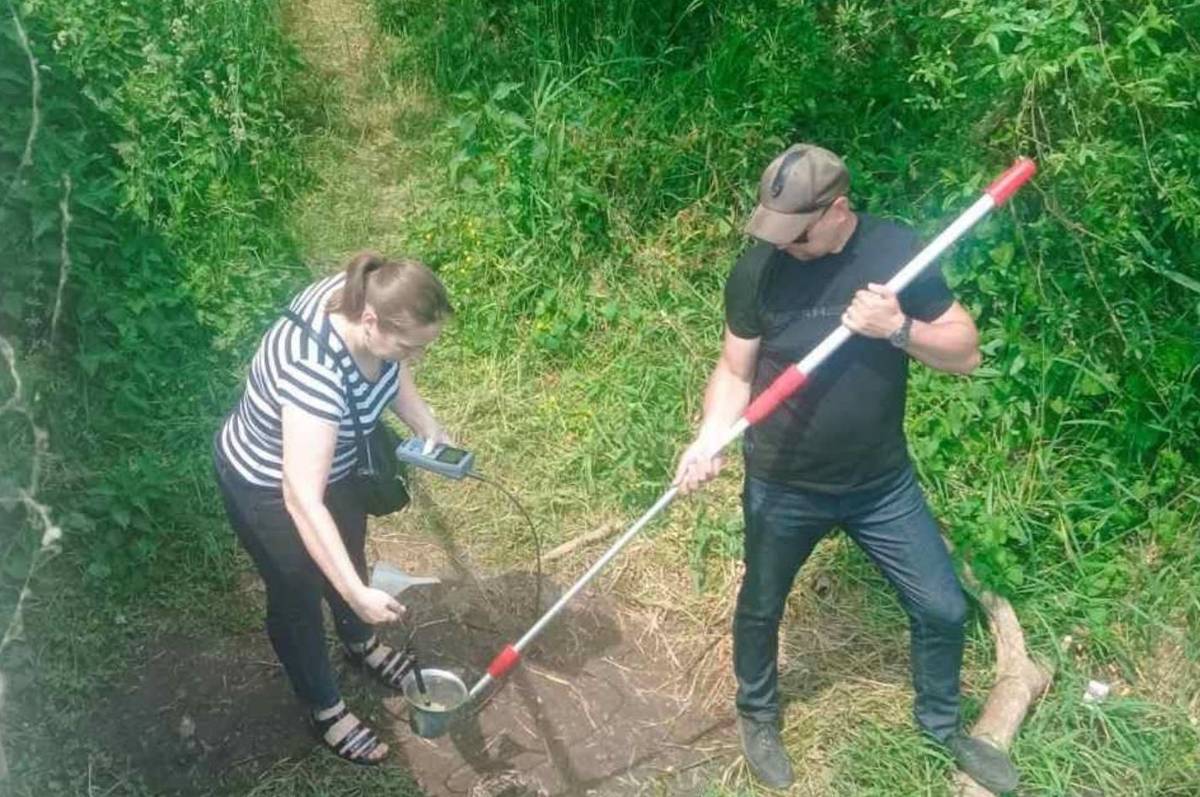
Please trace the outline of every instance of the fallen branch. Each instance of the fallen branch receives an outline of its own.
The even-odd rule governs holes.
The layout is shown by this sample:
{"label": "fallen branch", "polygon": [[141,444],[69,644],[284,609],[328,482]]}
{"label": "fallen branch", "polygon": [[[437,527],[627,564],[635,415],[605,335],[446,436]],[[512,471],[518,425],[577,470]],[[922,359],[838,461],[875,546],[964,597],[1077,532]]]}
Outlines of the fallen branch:
{"label": "fallen branch", "polygon": [[59,203],[61,222],[60,259],[60,269],[55,301],[51,318],[50,339],[51,347],[55,343],[61,311],[64,291],[71,264],[69,249],[69,230],[72,220],[69,207],[72,184],[69,174],[64,172],[62,176],[63,195]]}
{"label": "fallen branch", "polygon": [[[16,352],[4,337],[0,337],[0,350],[10,371],[13,383],[12,394],[0,409],[0,415],[12,412],[25,416],[34,432],[35,441],[28,489],[18,488],[14,496],[0,496],[0,509],[10,511],[20,502],[39,514],[46,529],[41,548],[31,564],[8,625],[0,641],[0,655],[20,630],[23,605],[29,593],[28,584],[38,559],[47,548],[57,542],[58,528],[50,521],[47,509],[33,498],[37,490],[40,462],[46,440],[45,434],[33,421],[32,412],[23,400],[20,377],[16,367]],[[16,37],[28,61],[30,72],[31,111],[30,124],[22,156],[15,169],[0,206],[6,205],[20,184],[23,171],[32,166],[34,148],[39,132],[41,117],[40,103],[41,87],[38,62],[32,51],[16,2],[10,0],[9,5]],[[5,704],[6,679],[0,670],[0,782],[8,780],[9,768],[4,742],[3,712]]]}
{"label": "fallen branch", "polygon": [[563,543],[546,553],[542,557],[543,564],[551,562],[561,558],[583,546],[606,538],[610,536],[621,528],[618,524],[608,523],[592,531],[574,538]]}
{"label": "fallen branch", "polygon": [[[980,715],[971,729],[971,735],[985,739],[1001,749],[1008,751],[1031,705],[1049,689],[1053,674],[1049,668],[1031,659],[1027,653],[1024,635],[1015,611],[1007,600],[982,587],[968,565],[963,563],[964,581],[976,594],[988,617],[989,625],[996,647],[996,678]],[[986,797],[993,794],[960,771],[955,773],[953,780],[956,797]],[[947,539],[947,546],[954,549]]]}
{"label": "fallen branch", "polygon": [[31,112],[30,124],[22,156],[14,172],[2,203],[6,205],[8,200],[19,185],[23,170],[32,167],[34,147],[39,131],[41,119],[40,101],[41,89],[38,61],[34,55],[17,7],[17,3],[10,0],[9,4],[15,32],[19,43],[27,58],[30,70]]}
{"label": "fallen branch", "polygon": [[[13,512],[19,506],[23,506],[31,525],[40,521],[42,532],[40,546],[32,557],[6,628],[0,638],[0,660],[10,644],[23,635],[23,610],[32,593],[30,584],[38,565],[57,552],[62,533],[60,527],[53,522],[49,508],[36,499],[41,473],[41,463],[48,451],[48,437],[45,431],[36,425],[33,412],[25,400],[24,390],[16,362],[16,352],[7,339],[0,335],[0,355],[8,369],[12,385],[12,395],[0,408],[0,416],[11,413],[22,416],[28,423],[33,435],[30,469],[26,485],[15,485],[12,492],[0,493],[0,511]],[[0,784],[9,777],[9,769],[4,744],[4,717],[6,681],[3,671],[0,671]]]}

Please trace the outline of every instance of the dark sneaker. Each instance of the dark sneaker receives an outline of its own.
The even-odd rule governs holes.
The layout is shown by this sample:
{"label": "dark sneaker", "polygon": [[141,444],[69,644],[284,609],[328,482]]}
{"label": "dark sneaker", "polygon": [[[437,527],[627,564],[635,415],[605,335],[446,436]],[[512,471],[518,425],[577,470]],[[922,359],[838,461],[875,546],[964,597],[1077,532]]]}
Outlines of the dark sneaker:
{"label": "dark sneaker", "polygon": [[997,746],[981,738],[969,736],[961,732],[957,732],[945,742],[945,746],[952,756],[959,769],[968,775],[980,785],[998,795],[1013,791],[1018,785],[1019,773],[1007,754]]}
{"label": "dark sneaker", "polygon": [[753,775],[762,783],[771,788],[781,789],[790,786],[794,780],[794,774],[790,760],[781,740],[776,722],[772,721],[763,722],[740,716],[738,720],[739,732],[745,758]]}

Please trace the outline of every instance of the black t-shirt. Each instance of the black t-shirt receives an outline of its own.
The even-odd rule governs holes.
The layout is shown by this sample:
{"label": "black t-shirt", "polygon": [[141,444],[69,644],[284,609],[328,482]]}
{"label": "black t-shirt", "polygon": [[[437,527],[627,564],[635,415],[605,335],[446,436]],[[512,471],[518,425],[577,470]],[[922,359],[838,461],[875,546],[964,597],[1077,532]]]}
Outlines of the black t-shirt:
{"label": "black t-shirt", "polygon": [[[756,477],[822,492],[838,493],[874,485],[909,463],[903,428],[909,356],[886,340],[855,335],[818,367],[803,388],[747,432],[744,445],[747,472]],[[745,252],[734,266],[725,286],[726,323],[736,337],[761,339],[752,387],[752,399],[762,393],[784,369],[801,359],[838,326],[855,293],[869,282],[884,284],[921,248],[917,234],[906,226],[860,213],[857,228],[841,253],[806,261],[798,260],[768,244],[758,243]],[[955,301],[938,267],[932,264],[899,295],[904,313],[922,321],[935,320]]]}

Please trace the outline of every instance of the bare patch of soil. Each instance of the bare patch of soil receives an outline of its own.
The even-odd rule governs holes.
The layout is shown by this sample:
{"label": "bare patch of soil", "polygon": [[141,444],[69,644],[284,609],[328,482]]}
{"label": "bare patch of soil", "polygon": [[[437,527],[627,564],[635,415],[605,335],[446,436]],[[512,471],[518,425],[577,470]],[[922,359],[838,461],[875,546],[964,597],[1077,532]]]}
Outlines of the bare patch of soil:
{"label": "bare patch of soil", "polygon": [[158,639],[144,647],[140,665],[102,699],[89,731],[117,758],[124,759],[156,794],[210,794],[229,781],[250,777],[283,759],[306,755],[315,743],[308,733],[303,710],[293,696],[264,632],[213,640],[177,635]]}
{"label": "bare patch of soil", "polygon": [[[422,739],[410,730],[405,698],[372,683],[371,692],[383,701],[376,711],[359,698],[349,700],[395,748],[394,765],[405,767],[430,796],[529,797],[536,795],[636,795],[654,787],[655,792],[695,793],[711,774],[710,770],[737,755],[731,715],[715,716],[677,693],[677,671],[659,635],[608,597],[580,594],[534,644],[505,684],[464,716],[440,739]],[[147,644],[143,663],[103,698],[90,731],[158,794],[236,793],[240,785],[282,760],[310,755],[328,756],[330,766],[346,766],[318,747],[307,731],[304,715],[262,632],[215,640],[173,635]],[[505,643],[517,640],[534,619],[532,578],[522,574],[412,589],[402,597],[411,608],[410,624],[382,632],[395,645],[413,635],[424,666],[454,670],[470,687]],[[341,682],[348,691],[364,686],[358,675],[343,672]],[[559,590],[547,583],[542,600],[548,606]]]}
{"label": "bare patch of soil", "polygon": [[[732,716],[711,716],[674,692],[675,670],[659,635],[646,633],[636,614],[621,611],[610,598],[581,593],[528,649],[521,665],[481,708],[467,714],[445,737],[430,740],[397,730],[397,737],[419,783],[430,795],[500,795],[637,794],[651,786],[679,788],[708,769],[705,765],[733,754]],[[404,596],[414,616],[415,644],[427,665],[457,671],[470,687],[505,644],[516,641],[534,621],[532,579],[526,575],[509,575],[478,584],[449,584]],[[408,712],[404,698],[396,696],[385,701],[402,724]],[[542,599],[547,607],[559,596],[549,587]]]}

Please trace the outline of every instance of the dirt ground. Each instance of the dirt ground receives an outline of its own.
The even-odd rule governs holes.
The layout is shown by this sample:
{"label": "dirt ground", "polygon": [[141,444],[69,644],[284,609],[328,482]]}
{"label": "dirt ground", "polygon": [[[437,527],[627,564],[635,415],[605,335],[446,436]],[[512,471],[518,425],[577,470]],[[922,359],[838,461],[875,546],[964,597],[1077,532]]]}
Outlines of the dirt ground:
{"label": "dirt ground", "polygon": [[132,659],[142,662],[99,702],[90,731],[115,761],[126,761],[130,772],[145,782],[154,793],[190,795],[214,793],[227,781],[250,777],[281,760],[306,755],[314,747],[301,707],[292,695],[264,632],[217,639],[174,635],[146,643],[145,655]]}
{"label": "dirt ground", "polygon": [[[446,737],[430,741],[410,734],[397,734],[416,777],[431,795],[483,795],[637,794],[652,783],[684,793],[695,793],[689,773],[701,774],[707,764],[733,755],[732,717],[709,716],[675,694],[674,667],[658,636],[632,613],[622,611],[608,598],[581,594],[531,647],[521,666],[485,706]],[[465,675],[469,686],[505,643],[517,639],[530,625],[532,585],[528,576],[503,577],[477,585],[460,584],[433,590],[410,603],[417,621],[417,646],[430,661]],[[547,605],[558,596],[552,588],[542,599]],[[387,704],[399,708],[404,699],[392,699]]]}
{"label": "dirt ground", "polygon": [[[683,694],[685,666],[637,613],[605,596],[584,593],[578,596],[527,652],[522,664],[490,699],[439,739],[422,739],[410,730],[405,698],[366,681],[333,654],[351,705],[378,727],[393,746],[393,765],[407,768],[428,795],[477,797],[575,795],[692,794],[737,756],[732,714],[713,715]],[[157,794],[227,793],[283,760],[328,755],[309,737],[302,713],[263,633],[257,632],[224,639],[166,638],[146,647],[155,651],[102,701],[93,732]],[[383,632],[388,641],[401,643],[411,634],[425,666],[452,670],[471,686],[505,643],[516,640],[534,620],[532,575],[520,574],[456,580],[452,573],[442,585],[414,588],[402,596],[410,608],[409,624]],[[542,601],[547,607],[565,586],[544,580]]]}

